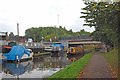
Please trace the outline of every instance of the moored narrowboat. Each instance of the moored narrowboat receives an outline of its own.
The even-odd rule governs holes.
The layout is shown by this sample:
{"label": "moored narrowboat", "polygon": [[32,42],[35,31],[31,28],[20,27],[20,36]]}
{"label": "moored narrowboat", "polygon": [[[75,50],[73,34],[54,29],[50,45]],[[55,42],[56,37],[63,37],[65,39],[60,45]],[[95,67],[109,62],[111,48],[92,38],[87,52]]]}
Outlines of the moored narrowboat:
{"label": "moored narrowboat", "polygon": [[77,46],[75,47],[69,47],[67,53],[70,54],[75,54],[80,53],[84,53],[84,50],[82,46]]}

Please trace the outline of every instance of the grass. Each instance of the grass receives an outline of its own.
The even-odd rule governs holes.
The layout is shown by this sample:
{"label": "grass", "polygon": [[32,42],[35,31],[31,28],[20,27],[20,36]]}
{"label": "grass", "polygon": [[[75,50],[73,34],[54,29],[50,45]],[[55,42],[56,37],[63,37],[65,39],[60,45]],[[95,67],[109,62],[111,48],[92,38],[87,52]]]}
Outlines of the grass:
{"label": "grass", "polygon": [[49,79],[51,80],[55,78],[77,78],[80,73],[80,71],[82,71],[87,63],[88,63],[89,60],[92,56],[91,52],[90,54],[87,54],[78,60],[74,62],[65,68],[59,71],[48,78]]}
{"label": "grass", "polygon": [[107,60],[110,65],[110,66],[114,75],[115,73],[117,77],[118,72],[117,74],[118,70],[118,49],[115,48],[109,52],[103,54],[103,55]]}

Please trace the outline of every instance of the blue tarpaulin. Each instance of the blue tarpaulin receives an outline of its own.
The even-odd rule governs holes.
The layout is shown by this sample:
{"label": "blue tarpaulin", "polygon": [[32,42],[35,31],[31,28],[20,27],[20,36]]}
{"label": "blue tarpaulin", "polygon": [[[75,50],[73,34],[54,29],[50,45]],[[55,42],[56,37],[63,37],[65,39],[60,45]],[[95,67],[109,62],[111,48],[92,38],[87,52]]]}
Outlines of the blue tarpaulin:
{"label": "blue tarpaulin", "polygon": [[[9,53],[4,53],[3,56],[5,56],[7,60],[16,60],[20,60],[24,54],[28,54],[26,55],[30,56],[30,51],[25,49],[25,47],[20,45],[16,45],[15,47],[14,45]],[[18,58],[19,59],[17,59],[17,58]]]}
{"label": "blue tarpaulin", "polygon": [[64,46],[61,44],[53,44],[49,46],[52,46],[59,47],[63,49],[64,49]]}

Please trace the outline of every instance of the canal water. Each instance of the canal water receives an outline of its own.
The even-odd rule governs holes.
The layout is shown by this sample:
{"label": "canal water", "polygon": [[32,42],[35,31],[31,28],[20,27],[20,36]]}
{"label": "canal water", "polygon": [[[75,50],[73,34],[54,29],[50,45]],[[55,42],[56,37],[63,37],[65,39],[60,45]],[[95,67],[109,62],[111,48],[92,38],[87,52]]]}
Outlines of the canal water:
{"label": "canal water", "polygon": [[72,63],[75,60],[79,59],[82,56],[80,55],[75,56],[69,55],[71,56],[66,56],[66,52],[64,55],[60,56],[42,55],[44,56],[42,56],[34,57],[33,60],[30,60],[18,63],[12,62],[2,62],[2,60],[0,60],[0,67],[2,67],[1,71],[0,72],[0,77],[3,78],[46,78],[50,76],[60,70],[64,68],[68,65]]}

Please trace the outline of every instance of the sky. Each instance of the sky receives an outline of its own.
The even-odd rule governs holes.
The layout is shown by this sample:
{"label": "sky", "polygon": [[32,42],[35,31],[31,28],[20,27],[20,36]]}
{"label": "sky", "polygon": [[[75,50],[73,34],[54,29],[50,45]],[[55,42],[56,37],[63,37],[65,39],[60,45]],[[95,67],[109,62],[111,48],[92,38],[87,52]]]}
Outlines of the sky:
{"label": "sky", "polygon": [[[25,30],[32,27],[37,27],[41,26],[45,27],[50,26],[56,26],[60,25],[64,27],[64,25],[67,30],[73,29],[72,30],[75,32],[82,30],[80,29],[85,29],[87,31],[91,32],[95,30],[94,27],[91,28],[87,26],[83,26],[84,22],[84,19],[82,19],[79,17],[83,14],[79,13],[83,10],[80,9],[85,7],[83,0],[0,0],[0,32],[13,32],[16,36],[17,34],[17,23],[19,23],[19,32],[20,36],[24,36],[25,34]],[[59,18],[58,16],[59,14]]]}

